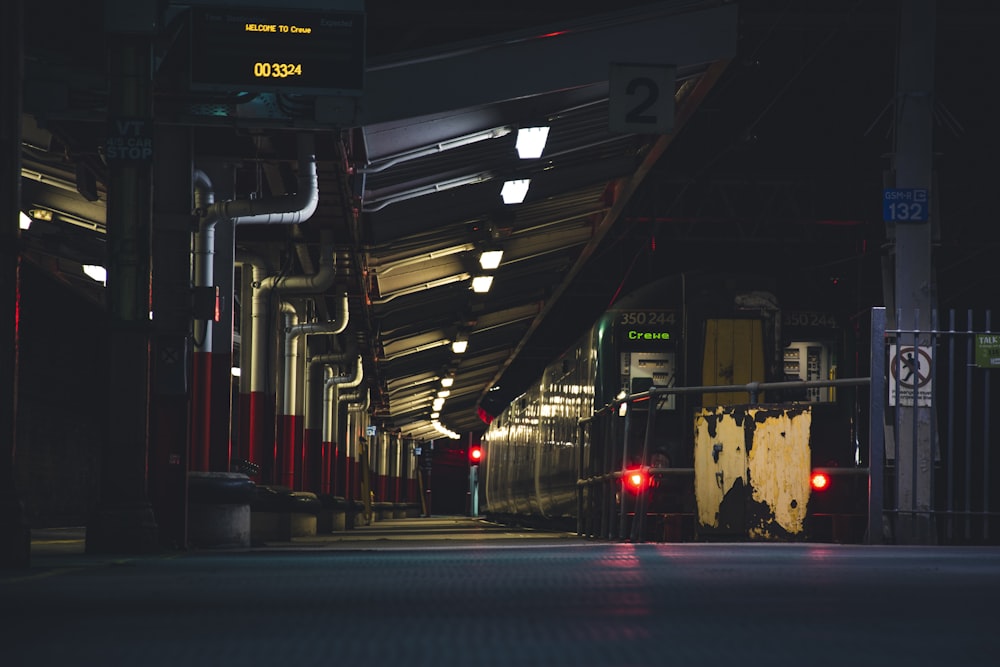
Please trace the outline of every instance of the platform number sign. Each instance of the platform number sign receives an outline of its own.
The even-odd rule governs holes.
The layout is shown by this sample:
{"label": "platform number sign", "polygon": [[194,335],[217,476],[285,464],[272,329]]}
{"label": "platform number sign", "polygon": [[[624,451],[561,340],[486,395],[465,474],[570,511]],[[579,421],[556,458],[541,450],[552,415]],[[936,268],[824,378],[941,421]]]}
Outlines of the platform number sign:
{"label": "platform number sign", "polygon": [[924,188],[897,188],[883,190],[883,221],[888,222],[906,223],[913,222],[926,222],[929,218],[928,190]]}
{"label": "platform number sign", "polygon": [[673,131],[675,110],[674,100],[676,68],[672,65],[612,63],[610,67],[609,78],[609,131],[620,133],[665,134]]}

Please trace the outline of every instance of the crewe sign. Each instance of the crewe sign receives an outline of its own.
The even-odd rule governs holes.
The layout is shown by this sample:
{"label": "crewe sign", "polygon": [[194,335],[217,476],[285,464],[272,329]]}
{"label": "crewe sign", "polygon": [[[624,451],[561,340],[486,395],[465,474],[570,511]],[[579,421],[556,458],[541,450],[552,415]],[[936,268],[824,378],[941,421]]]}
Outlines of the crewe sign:
{"label": "crewe sign", "polygon": [[336,12],[265,8],[193,7],[191,11],[191,48],[190,79],[192,88],[204,90],[308,93],[326,95],[360,95],[363,88],[365,42],[365,15],[358,12]]}

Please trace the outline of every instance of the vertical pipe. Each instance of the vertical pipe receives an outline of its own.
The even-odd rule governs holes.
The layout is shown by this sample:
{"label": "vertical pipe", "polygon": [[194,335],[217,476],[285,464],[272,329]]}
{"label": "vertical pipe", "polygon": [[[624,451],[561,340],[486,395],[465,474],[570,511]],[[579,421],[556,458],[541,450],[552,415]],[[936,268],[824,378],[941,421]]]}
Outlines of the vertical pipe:
{"label": "vertical pipe", "polygon": [[[85,550],[89,553],[148,553],[160,549],[158,529],[148,497],[149,389],[150,353],[150,291],[152,196],[151,149],[149,159],[132,162],[119,157],[110,161],[107,209],[107,235],[108,263],[106,296],[108,305],[110,358],[109,413],[109,435],[103,451],[100,493],[97,507],[87,526]],[[109,38],[109,77],[108,127],[117,134],[107,140],[142,146],[152,134],[152,43],[151,34],[116,33]]]}
{"label": "vertical pipe", "polygon": [[21,152],[23,37],[23,0],[12,0],[0,6],[0,90],[4,91],[4,103],[0,105],[0,397],[0,472],[0,567],[25,568],[30,567],[30,530],[25,517],[23,503],[16,489],[15,479],[16,425],[18,382],[18,333],[20,305],[20,280],[21,244],[19,223],[21,190]]}
{"label": "vertical pipe", "polygon": [[[648,466],[650,442],[655,428],[657,394],[655,389],[651,389],[649,395],[646,431],[644,436],[641,463],[644,468]],[[636,514],[634,519],[631,540],[636,542],[641,540],[644,530],[646,509],[648,504],[649,486],[645,485],[637,494],[636,505]]]}
{"label": "vertical pipe", "polygon": [[[332,480],[334,475],[333,444],[334,439],[331,433],[332,390],[323,390],[322,395],[322,418],[321,433],[320,482],[319,493],[329,496],[332,492]],[[333,369],[327,365],[326,370],[324,388],[333,375]]]}
{"label": "vertical pipe", "polygon": [[[936,10],[936,0],[908,0],[899,3],[899,40],[897,66],[895,133],[893,164],[897,188],[926,188],[932,201],[937,193],[932,191],[933,153],[933,118]],[[936,540],[930,481],[933,474],[933,456],[929,414],[934,406],[919,406],[914,386],[914,406],[896,407],[902,414],[900,439],[905,449],[897,463],[899,492],[906,508],[897,518],[897,540],[911,544],[933,544]],[[914,331],[930,331],[933,262],[931,244],[931,222],[926,221],[895,225],[895,307],[905,314],[914,318]],[[927,337],[913,335],[913,346],[927,345]]]}
{"label": "vertical pipe", "polygon": [[954,499],[955,488],[954,465],[954,439],[956,427],[955,420],[955,379],[957,374],[955,346],[956,342],[956,334],[955,330],[956,316],[955,309],[950,309],[949,314],[949,326],[948,361],[949,372],[948,385],[947,431],[946,443],[947,451],[945,459],[946,463],[946,537],[948,542],[952,541],[954,530],[954,518],[953,513],[955,508]]}
{"label": "vertical pipe", "polygon": [[884,408],[886,393],[885,362],[886,330],[886,308],[873,308],[871,312],[870,361],[869,373],[870,377],[869,457],[868,544],[881,544],[884,540],[883,518],[885,461],[884,424]]}
{"label": "vertical pipe", "polygon": [[211,408],[209,416],[209,470],[227,472],[231,469],[233,456],[232,441],[233,357],[234,309],[233,305],[235,250],[234,228],[229,220],[216,226],[216,244],[221,250],[216,252],[213,285],[218,291],[219,297],[215,314],[218,319],[212,326],[210,355],[209,398]]}
{"label": "vertical pipe", "polygon": [[402,443],[400,437],[394,434],[390,438],[390,452],[392,459],[392,463],[390,471],[391,480],[390,489],[390,500],[395,503],[399,503],[403,501],[402,490],[402,478],[403,474],[402,463]]}
{"label": "vertical pipe", "polygon": [[191,429],[190,417],[191,381],[189,367],[190,357],[191,298],[190,259],[193,164],[193,130],[176,125],[162,124],[155,127],[154,190],[157,194],[154,204],[151,300],[154,315],[151,370],[149,480],[150,496],[163,543],[181,548],[187,547],[187,479],[189,470]]}
{"label": "vertical pipe", "polygon": [[281,307],[284,320],[283,334],[280,338],[284,341],[283,350],[282,399],[279,410],[277,436],[275,447],[277,454],[277,479],[279,484],[291,489],[296,489],[296,465],[299,435],[301,431],[300,393],[298,393],[300,360],[300,337],[294,333],[298,323],[298,316],[293,304],[283,300]]}
{"label": "vertical pipe", "polygon": [[626,410],[624,428],[624,434],[622,444],[622,455],[621,470],[622,476],[619,481],[620,504],[619,505],[619,521],[617,533],[617,538],[622,541],[625,537],[625,532],[627,523],[626,504],[627,496],[625,482],[625,473],[628,467],[628,453],[631,428],[633,406],[629,401],[622,404],[627,406]]}
{"label": "vertical pipe", "polygon": [[[576,489],[576,508],[577,527],[576,532],[579,537],[584,535],[586,523],[584,517],[584,499],[585,489],[584,485],[578,483]],[[577,441],[579,445],[577,449],[577,480],[584,479],[584,449],[582,445],[586,426],[589,422],[579,420],[577,424]]]}
{"label": "vertical pipe", "polygon": [[973,347],[974,331],[973,313],[969,309],[967,313],[966,338],[966,359],[969,360],[966,365],[965,410],[965,436],[964,458],[965,462],[964,471],[964,537],[969,540],[971,534],[971,520],[972,502],[971,498],[972,456],[972,404],[973,368],[974,351]]}
{"label": "vertical pipe", "polygon": [[[191,438],[191,470],[206,472],[210,470],[210,434],[212,359],[212,343],[213,321],[200,313],[193,322],[194,344],[192,369]],[[201,229],[194,236],[193,245],[192,280],[195,287],[210,288],[214,283],[214,253],[216,220],[201,224]]]}
{"label": "vertical pipe", "polygon": [[[989,483],[991,466],[990,455],[991,437],[990,430],[990,380],[991,374],[987,371],[984,378],[983,427],[984,431],[982,440],[983,446],[983,511],[983,540],[988,544],[990,535],[990,487]],[[986,309],[985,318],[985,332],[991,332],[991,311]]]}
{"label": "vertical pipe", "polygon": [[609,473],[613,472],[614,427],[615,414],[609,409],[603,416],[603,426],[604,442],[602,446],[604,453],[604,457],[602,473],[606,480],[602,487],[605,494],[602,512],[602,518],[601,535],[606,539],[611,540],[614,536],[614,510],[616,494],[615,483]]}

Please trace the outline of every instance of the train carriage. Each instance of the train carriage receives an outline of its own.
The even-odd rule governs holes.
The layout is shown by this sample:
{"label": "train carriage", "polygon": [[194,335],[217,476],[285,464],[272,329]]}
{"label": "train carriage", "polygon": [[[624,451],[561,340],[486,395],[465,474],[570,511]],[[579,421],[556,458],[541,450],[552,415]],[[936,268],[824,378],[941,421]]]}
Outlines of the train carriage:
{"label": "train carriage", "polygon": [[[588,535],[670,539],[764,538],[860,540],[858,533],[842,524],[864,525],[864,493],[861,466],[854,391],[827,387],[797,388],[797,381],[835,380],[852,358],[851,335],[832,312],[784,309],[771,282],[755,276],[684,274],[655,281],[620,299],[566,352],[546,367],[539,381],[495,418],[484,435],[483,510],[491,518],[522,523],[574,523]],[[719,461],[719,452],[704,454],[705,423],[717,423],[720,415],[746,425],[747,447],[735,461]],[[757,492],[765,488],[797,488],[815,469],[826,473],[827,491],[797,490],[790,502],[802,524],[791,527],[773,507],[760,516]],[[771,415],[784,420],[808,418],[807,435],[751,451],[751,433],[764,434]],[[734,470],[743,476],[742,484],[717,492],[712,487]],[[805,453],[801,463],[783,447],[790,443]],[[759,383],[776,383],[779,389],[751,390]],[[723,450],[729,457],[740,445]]]}

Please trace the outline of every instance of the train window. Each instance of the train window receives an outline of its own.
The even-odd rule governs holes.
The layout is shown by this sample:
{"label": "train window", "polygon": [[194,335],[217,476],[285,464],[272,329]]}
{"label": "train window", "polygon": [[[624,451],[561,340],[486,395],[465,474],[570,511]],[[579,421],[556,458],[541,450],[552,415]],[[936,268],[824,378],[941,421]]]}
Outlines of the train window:
{"label": "train window", "polygon": [[[672,351],[634,351],[622,353],[622,385],[627,387],[630,394],[635,394],[646,391],[653,387],[671,387],[675,385],[676,354]],[[663,398],[658,404],[658,409],[665,410],[675,410],[675,395],[670,395]]]}
{"label": "train window", "polygon": [[[836,373],[836,366],[833,361],[832,350],[833,346],[826,342],[818,341],[793,341],[786,346],[783,353],[783,363],[785,380],[797,380],[810,381],[835,379]],[[812,387],[804,390],[804,396],[801,400],[812,402],[830,402],[835,400],[835,390],[831,387]]]}

